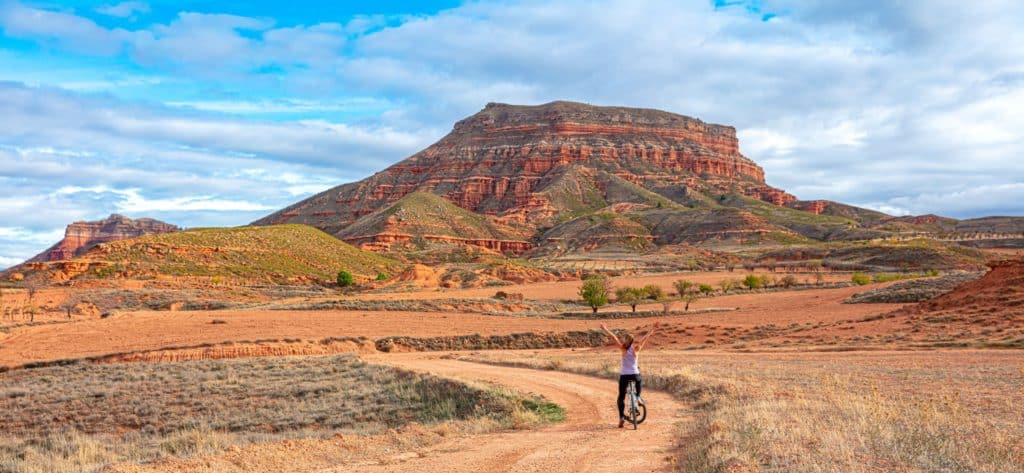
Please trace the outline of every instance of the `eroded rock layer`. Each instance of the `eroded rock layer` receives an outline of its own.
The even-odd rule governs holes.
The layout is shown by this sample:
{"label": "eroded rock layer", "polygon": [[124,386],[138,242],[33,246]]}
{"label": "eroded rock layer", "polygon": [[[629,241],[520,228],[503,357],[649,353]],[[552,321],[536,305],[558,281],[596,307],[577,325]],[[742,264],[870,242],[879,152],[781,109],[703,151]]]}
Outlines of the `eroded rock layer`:
{"label": "eroded rock layer", "polygon": [[52,247],[32,258],[28,262],[38,263],[68,260],[82,254],[99,243],[122,240],[136,237],[147,234],[167,233],[179,231],[177,226],[149,218],[131,219],[122,215],[112,214],[108,218],[97,221],[86,221],[74,222],[66,227],[65,236],[62,240]]}
{"label": "eroded rock layer", "polygon": [[715,192],[736,192],[781,206],[795,200],[793,196],[765,184],[763,169],[740,153],[734,128],[657,110],[596,106],[567,102],[554,102],[538,106],[488,104],[484,110],[455,124],[453,131],[426,149],[362,181],[339,186],[260,220],[255,224],[305,223],[335,234],[365,215],[379,210],[413,192],[428,192],[444,197],[464,209],[518,223],[537,223],[565,211],[544,191],[564,175],[582,167],[616,176],[645,188],[695,188]]}

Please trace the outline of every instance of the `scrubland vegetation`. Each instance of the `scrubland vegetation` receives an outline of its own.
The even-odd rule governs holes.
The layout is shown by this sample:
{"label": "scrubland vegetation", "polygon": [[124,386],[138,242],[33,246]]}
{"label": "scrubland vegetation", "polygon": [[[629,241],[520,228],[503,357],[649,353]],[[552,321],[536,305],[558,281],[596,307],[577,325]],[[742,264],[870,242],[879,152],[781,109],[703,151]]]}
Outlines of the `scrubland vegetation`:
{"label": "scrubland vegetation", "polygon": [[324,437],[340,433],[374,434],[414,422],[425,424],[454,421],[474,431],[527,426],[561,419],[560,409],[539,399],[526,399],[506,392],[364,363],[354,356],[266,358],[149,364],[73,365],[11,371],[0,375],[0,471],[22,472],[49,471],[94,471],[116,462],[144,462],[166,456],[187,456],[220,451],[228,446],[290,438]]}
{"label": "scrubland vegetation", "polygon": [[[679,432],[680,454],[679,471],[693,472],[750,471],[805,472],[845,471],[850,472],[906,471],[993,472],[1024,471],[1024,393],[1019,388],[1024,382],[1024,371],[1013,354],[1003,355],[977,352],[934,355],[907,353],[874,356],[811,354],[777,356],[690,354],[678,352],[651,352],[645,357],[644,386],[666,390],[696,407],[696,420]],[[476,361],[576,372],[614,378],[618,373],[614,354],[603,352],[544,354],[513,352],[495,352],[470,355]]]}

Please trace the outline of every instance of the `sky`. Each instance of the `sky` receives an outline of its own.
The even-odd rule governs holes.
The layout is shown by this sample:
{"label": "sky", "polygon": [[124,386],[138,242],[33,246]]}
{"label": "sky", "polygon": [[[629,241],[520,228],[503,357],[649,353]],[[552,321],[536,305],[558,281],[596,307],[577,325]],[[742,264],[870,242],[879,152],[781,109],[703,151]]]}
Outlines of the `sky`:
{"label": "sky", "polygon": [[960,218],[988,215],[1024,215],[1024,9],[1014,2],[761,0],[497,1],[252,2],[220,1],[37,2],[0,0],[0,268],[16,264],[60,240],[68,222],[99,219],[112,213],[157,218],[186,227],[242,225],[327,188],[367,176],[420,150],[446,134],[457,120],[481,110],[487,102],[534,104],[560,100],[661,109],[737,127],[742,152],[765,168],[768,182],[805,199],[829,199],[901,215],[935,213]]}

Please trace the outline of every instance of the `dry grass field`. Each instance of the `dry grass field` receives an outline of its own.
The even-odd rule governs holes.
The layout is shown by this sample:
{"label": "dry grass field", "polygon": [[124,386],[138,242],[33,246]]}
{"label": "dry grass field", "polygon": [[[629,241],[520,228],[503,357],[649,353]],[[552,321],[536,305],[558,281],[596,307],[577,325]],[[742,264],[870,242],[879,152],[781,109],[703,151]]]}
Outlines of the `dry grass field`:
{"label": "dry grass field", "polygon": [[476,432],[558,419],[558,408],[539,400],[518,397],[509,393],[366,363],[350,355],[331,357],[294,357],[166,363],[143,363],[108,365],[81,364],[11,371],[0,375],[0,422],[4,427],[0,440],[0,470],[14,472],[93,471],[118,462],[146,462],[168,456],[187,456],[215,453],[230,446],[295,438],[324,438],[334,435],[379,434],[414,422],[427,425],[450,421],[470,422]]}
{"label": "dry grass field", "polygon": [[[646,386],[669,391],[692,404],[698,419],[691,425],[685,425],[680,435],[680,471],[871,472],[999,472],[1024,471],[1024,354],[1013,351],[957,351],[739,354],[735,353],[703,353],[653,350],[642,356]],[[617,375],[617,354],[612,350],[559,351],[476,352],[460,358],[498,364],[510,364],[612,377]]]}

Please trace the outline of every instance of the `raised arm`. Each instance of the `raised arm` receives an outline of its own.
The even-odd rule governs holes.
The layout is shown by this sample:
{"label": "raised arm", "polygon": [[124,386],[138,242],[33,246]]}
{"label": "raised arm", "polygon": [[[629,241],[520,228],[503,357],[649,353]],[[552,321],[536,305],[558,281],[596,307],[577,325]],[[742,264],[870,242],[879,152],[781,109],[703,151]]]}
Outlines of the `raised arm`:
{"label": "raised arm", "polygon": [[614,342],[619,349],[623,348],[622,344],[615,334],[609,330],[605,323],[600,323],[600,327]]}
{"label": "raised arm", "polygon": [[639,351],[643,349],[646,343],[649,339],[655,332],[659,328],[660,324],[659,322],[655,322],[651,330],[640,340],[636,350]]}

